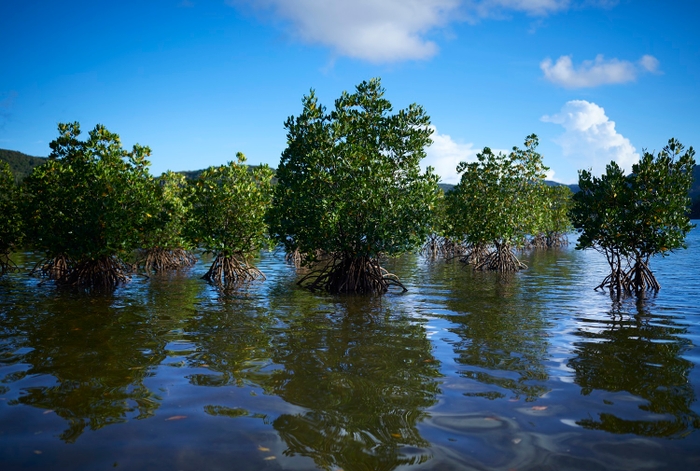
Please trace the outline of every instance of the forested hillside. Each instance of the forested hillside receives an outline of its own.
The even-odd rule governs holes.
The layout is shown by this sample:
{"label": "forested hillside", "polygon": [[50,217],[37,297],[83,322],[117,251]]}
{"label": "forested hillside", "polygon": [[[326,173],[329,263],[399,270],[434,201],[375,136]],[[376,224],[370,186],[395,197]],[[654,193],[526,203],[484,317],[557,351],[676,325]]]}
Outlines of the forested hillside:
{"label": "forested hillside", "polygon": [[0,160],[7,162],[10,166],[10,168],[17,181],[20,181],[30,174],[33,168],[47,161],[45,157],[36,157],[27,155],[17,151],[0,149]]}

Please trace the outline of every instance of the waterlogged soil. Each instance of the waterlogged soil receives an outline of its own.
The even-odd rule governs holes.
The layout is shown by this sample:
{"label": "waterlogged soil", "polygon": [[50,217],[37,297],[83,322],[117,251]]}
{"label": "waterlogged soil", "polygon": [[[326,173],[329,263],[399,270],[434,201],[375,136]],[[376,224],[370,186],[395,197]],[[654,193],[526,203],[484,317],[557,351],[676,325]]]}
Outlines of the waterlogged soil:
{"label": "waterlogged soil", "polygon": [[[211,259],[201,261],[191,270],[149,277],[139,276],[110,294],[68,292],[19,272],[0,279],[0,469],[257,470],[265,469],[388,470],[700,470],[700,289],[700,231],[696,228],[688,238],[689,248],[651,263],[663,288],[658,295],[615,302],[608,294],[592,290],[607,273],[600,254],[566,249],[521,254],[529,269],[511,276],[475,273],[459,264],[410,255],[385,262],[410,290],[372,297],[316,295],[295,287],[298,273],[279,253],[263,253],[257,263],[268,279],[233,292],[221,292],[200,279]],[[32,254],[17,254],[15,258],[26,271],[37,261]]]}

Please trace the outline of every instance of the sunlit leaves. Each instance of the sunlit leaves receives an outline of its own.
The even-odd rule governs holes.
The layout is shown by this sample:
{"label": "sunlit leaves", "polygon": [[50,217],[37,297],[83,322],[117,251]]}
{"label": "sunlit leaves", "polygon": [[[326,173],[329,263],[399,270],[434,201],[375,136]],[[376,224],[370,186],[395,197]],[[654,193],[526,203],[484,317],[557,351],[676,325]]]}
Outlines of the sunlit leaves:
{"label": "sunlit leaves", "polygon": [[265,244],[267,229],[264,218],[271,201],[271,181],[273,172],[267,165],[251,168],[245,164],[245,156],[238,152],[236,161],[217,167],[211,167],[202,172],[199,178],[191,183],[191,193],[187,202],[191,207],[188,228],[189,237],[193,244],[215,254],[247,256],[257,251]]}

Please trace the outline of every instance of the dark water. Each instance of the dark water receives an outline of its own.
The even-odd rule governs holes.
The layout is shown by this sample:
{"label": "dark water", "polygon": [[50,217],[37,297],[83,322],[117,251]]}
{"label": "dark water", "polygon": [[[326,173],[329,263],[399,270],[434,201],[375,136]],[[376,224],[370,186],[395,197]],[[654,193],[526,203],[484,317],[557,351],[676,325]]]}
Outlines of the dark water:
{"label": "dark water", "polygon": [[[222,294],[199,279],[206,267],[200,263],[191,271],[146,279],[139,277],[110,295],[77,295],[16,273],[0,281],[0,469],[80,469],[247,470],[270,469],[387,470],[395,469],[536,470],[694,470],[700,468],[700,229],[689,235],[689,249],[652,262],[663,289],[654,298],[613,302],[608,295],[591,290],[605,275],[604,259],[596,253],[565,250],[523,255],[530,269],[509,277],[473,273],[457,264],[408,256],[387,263],[409,288],[409,292],[370,298],[311,294],[295,287],[296,272],[277,254],[264,254],[258,263],[269,279],[232,294]],[[31,254],[20,261],[31,266]]]}

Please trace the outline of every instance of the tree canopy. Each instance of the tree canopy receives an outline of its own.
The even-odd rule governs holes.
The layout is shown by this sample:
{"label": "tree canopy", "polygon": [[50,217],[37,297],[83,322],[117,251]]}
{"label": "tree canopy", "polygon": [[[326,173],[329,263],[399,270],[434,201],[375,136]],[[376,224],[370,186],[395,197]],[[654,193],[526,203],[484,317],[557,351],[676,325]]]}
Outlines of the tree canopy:
{"label": "tree canopy", "polygon": [[690,201],[688,193],[693,180],[694,151],[692,147],[686,150],[682,144],[674,139],[670,139],[665,147],[656,155],[646,151],[638,163],[633,166],[632,173],[627,176],[614,161],[607,165],[605,174],[600,177],[593,176],[590,171],[582,170],[579,175],[580,192],[574,195],[574,205],[571,211],[572,222],[580,234],[576,249],[594,248],[604,254],[612,271],[596,289],[607,287],[619,295],[624,292],[639,293],[647,289],[658,290],[660,286],[649,268],[650,257],[657,254],[667,255],[674,250],[686,247],[683,240],[693,226],[688,218]]}
{"label": "tree canopy", "polygon": [[286,121],[287,141],[277,172],[278,182],[274,191],[274,203],[269,217],[271,235],[290,252],[298,250],[309,264],[314,264],[320,252],[331,259],[323,268],[304,280],[311,289],[320,288],[335,292],[385,292],[393,279],[379,267],[378,257],[398,255],[419,246],[431,229],[431,210],[438,196],[437,177],[430,168],[423,174],[419,165],[431,140],[430,120],[421,106],[415,104],[394,113],[378,78],[358,84],[354,93],[343,92],[330,113],[321,105],[313,91],[302,99],[303,107],[301,114]]}

